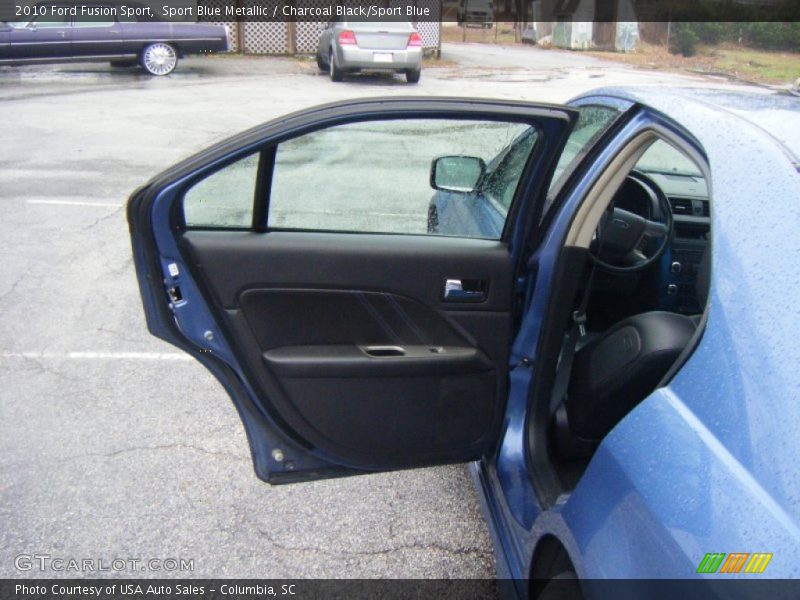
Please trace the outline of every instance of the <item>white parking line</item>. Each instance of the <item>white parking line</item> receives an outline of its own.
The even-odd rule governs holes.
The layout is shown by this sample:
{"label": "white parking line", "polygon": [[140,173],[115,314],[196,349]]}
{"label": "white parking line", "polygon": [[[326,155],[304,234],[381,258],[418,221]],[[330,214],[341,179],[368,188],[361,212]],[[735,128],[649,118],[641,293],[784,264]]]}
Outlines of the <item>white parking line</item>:
{"label": "white parking line", "polygon": [[62,352],[64,353],[52,352],[22,351],[24,352],[0,352],[0,358],[53,359],[94,360],[128,360],[151,361],[187,361],[192,360],[192,356],[182,353],[160,352],[102,352],[84,351]]}
{"label": "white parking line", "polygon": [[42,199],[40,200],[26,200],[26,203],[36,205],[53,205],[76,206],[108,207],[119,208],[124,205],[118,203],[96,202],[65,200],[46,200]]}

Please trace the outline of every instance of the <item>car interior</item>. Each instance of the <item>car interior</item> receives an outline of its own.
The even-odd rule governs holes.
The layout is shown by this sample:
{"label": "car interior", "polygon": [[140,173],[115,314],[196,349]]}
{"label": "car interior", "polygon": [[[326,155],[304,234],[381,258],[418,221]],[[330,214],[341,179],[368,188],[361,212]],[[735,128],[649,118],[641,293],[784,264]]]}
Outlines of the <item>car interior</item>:
{"label": "car interior", "polygon": [[689,158],[676,142],[650,132],[631,143],[588,195],[570,231],[566,245],[562,268],[576,269],[580,275],[567,281],[557,293],[557,302],[564,306],[556,322],[567,323],[567,330],[557,328],[551,347],[556,347],[557,361],[546,423],[547,454],[555,467],[562,490],[573,489],[601,440],[627,414],[674,372],[702,332],[702,317],[708,297],[710,272],[710,228],[709,193],[700,157]]}

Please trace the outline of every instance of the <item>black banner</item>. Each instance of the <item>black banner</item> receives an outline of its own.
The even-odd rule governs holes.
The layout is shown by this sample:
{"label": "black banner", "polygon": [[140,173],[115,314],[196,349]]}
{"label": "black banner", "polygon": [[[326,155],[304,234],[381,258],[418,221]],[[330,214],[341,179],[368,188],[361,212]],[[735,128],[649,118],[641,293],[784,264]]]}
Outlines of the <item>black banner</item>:
{"label": "black banner", "polygon": [[536,597],[544,591],[548,597],[569,599],[578,597],[621,600],[646,598],[655,600],[680,598],[684,600],[715,598],[788,600],[800,597],[800,580],[774,580],[749,577],[720,576],[703,579],[675,580],[586,580],[562,579],[546,581],[470,580],[263,580],[190,579],[176,580],[95,579],[0,580],[0,599],[5,600],[114,600],[127,598],[133,600],[263,600],[274,598],[289,600],[323,599],[364,600],[378,598],[387,600],[424,599],[449,600],[471,600],[514,597]]}
{"label": "black banner", "polygon": [[102,21],[111,17],[120,20],[154,21],[323,22],[335,19],[364,21],[460,22],[466,26],[478,26],[496,22],[800,22],[800,0],[537,0],[533,1],[523,0],[58,0],[0,0],[0,21],[27,21],[35,19],[68,17],[80,21]]}

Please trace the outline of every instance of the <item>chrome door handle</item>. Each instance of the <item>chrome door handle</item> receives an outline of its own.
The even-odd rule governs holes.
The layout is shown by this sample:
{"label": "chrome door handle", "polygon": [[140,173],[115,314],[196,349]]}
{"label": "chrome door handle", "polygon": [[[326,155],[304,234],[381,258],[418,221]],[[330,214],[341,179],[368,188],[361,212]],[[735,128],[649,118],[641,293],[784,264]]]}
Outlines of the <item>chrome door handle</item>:
{"label": "chrome door handle", "polygon": [[443,294],[443,300],[447,302],[480,302],[486,299],[488,287],[488,281],[479,279],[464,279],[446,278]]}

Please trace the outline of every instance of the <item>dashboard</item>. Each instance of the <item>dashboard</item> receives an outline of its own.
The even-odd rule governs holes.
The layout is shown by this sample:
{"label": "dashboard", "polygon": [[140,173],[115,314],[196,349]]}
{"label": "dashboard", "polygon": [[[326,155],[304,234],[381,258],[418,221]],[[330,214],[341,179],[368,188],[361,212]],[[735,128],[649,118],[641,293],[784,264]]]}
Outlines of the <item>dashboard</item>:
{"label": "dashboard", "polygon": [[674,236],[660,264],[659,291],[659,304],[662,309],[687,314],[696,314],[702,312],[703,308],[698,300],[695,284],[701,259],[708,243],[711,224],[709,194],[705,180],[699,176],[676,174],[646,173],[668,198],[673,213],[674,223]]}
{"label": "dashboard", "polygon": [[653,266],[643,282],[649,292],[651,308],[691,315],[702,312],[695,285],[700,263],[709,240],[710,222],[710,211],[708,190],[704,179],[698,175],[640,170],[645,178],[628,177],[615,196],[614,206],[633,212],[647,219],[663,221],[656,193],[649,188],[650,183],[657,186],[666,197],[672,210],[674,222],[674,234],[660,261]]}

